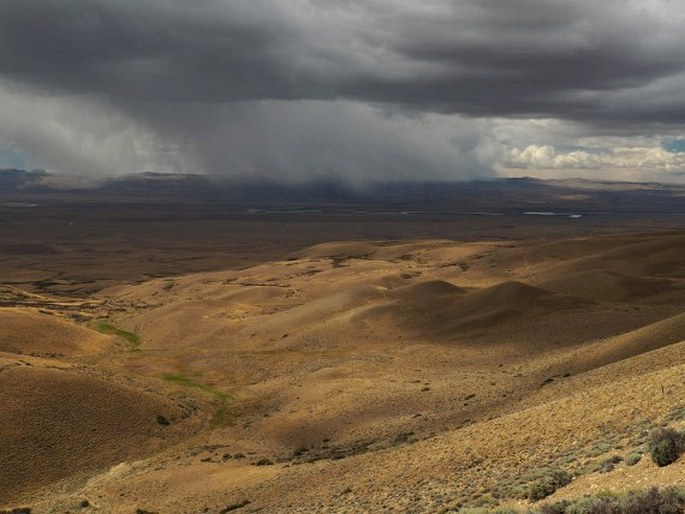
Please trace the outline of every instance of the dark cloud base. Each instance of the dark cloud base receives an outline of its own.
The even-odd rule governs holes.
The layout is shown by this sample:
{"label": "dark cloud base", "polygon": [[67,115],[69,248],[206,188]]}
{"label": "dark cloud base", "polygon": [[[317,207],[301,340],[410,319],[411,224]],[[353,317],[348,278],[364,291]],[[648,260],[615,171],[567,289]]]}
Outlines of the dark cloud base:
{"label": "dark cloud base", "polygon": [[172,0],[4,0],[0,5],[0,74],[4,77],[50,89],[100,95],[114,102],[201,102],[220,103],[251,100],[347,100],[396,104],[420,110],[463,113],[474,116],[547,116],[591,122],[606,120],[683,122],[685,99],[674,86],[665,87],[672,95],[638,105],[632,102],[634,92],[660,88],[659,81],[685,72],[685,36],[672,2],[525,0],[441,0],[427,5],[377,0],[288,2],[272,0],[203,0],[191,3]]}
{"label": "dark cloud base", "polygon": [[[400,0],[198,0],[3,0],[0,4],[0,81],[39,98],[64,98],[96,105],[116,116],[124,116],[159,143],[181,155],[180,167],[236,173],[281,173],[285,176],[310,177],[318,173],[362,177],[365,173],[406,177],[416,175],[469,177],[490,173],[474,140],[482,138],[465,119],[552,119],[576,122],[608,134],[642,134],[652,130],[678,131],[685,120],[685,16],[668,0],[641,1],[633,0],[439,0],[429,3]],[[443,122],[439,135],[429,114],[456,114],[453,129]],[[32,151],[54,154],[44,141]],[[385,123],[382,112],[402,114]],[[14,138],[33,141],[38,137],[26,133]],[[422,131],[421,117],[428,119],[429,130]],[[3,95],[6,102],[17,101],[12,95]]]}

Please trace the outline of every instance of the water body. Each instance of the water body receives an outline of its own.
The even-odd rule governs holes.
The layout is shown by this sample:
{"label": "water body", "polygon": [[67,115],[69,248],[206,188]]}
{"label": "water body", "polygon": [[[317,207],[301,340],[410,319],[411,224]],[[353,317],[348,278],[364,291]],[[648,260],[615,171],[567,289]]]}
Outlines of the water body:
{"label": "water body", "polygon": [[312,214],[325,212],[321,209],[279,208],[250,208],[245,211],[249,214]]}
{"label": "water body", "polygon": [[573,219],[578,219],[584,216],[580,214],[560,213],[547,211],[528,211],[523,213],[525,215],[546,216],[567,217]]}

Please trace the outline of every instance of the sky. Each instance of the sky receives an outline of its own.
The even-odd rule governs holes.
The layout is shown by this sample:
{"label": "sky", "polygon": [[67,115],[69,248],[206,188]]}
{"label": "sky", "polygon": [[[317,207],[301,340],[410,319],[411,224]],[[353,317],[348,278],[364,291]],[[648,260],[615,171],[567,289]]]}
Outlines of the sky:
{"label": "sky", "polygon": [[685,182],[685,11],[680,0],[89,0],[1,0],[0,5],[0,167],[36,168],[84,177],[103,177],[143,171],[178,172],[291,181],[341,180],[353,183],[414,180],[467,180],[502,176],[575,177],[640,181]]}

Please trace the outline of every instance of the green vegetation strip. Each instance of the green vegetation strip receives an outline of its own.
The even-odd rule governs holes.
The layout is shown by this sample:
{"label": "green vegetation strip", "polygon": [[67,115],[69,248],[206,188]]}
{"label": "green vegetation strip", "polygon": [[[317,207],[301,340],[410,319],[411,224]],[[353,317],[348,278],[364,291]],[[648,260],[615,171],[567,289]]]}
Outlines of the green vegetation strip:
{"label": "green vegetation strip", "polygon": [[236,413],[226,405],[228,401],[232,399],[230,395],[222,391],[207,385],[198,383],[192,379],[180,373],[164,373],[163,379],[181,386],[199,389],[211,395],[221,403],[210,422],[213,427],[230,426],[235,423]]}
{"label": "green vegetation strip", "polygon": [[98,331],[105,334],[112,335],[122,338],[128,341],[134,350],[139,348],[142,344],[142,339],[137,334],[120,329],[108,321],[98,321],[95,327]]}
{"label": "green vegetation strip", "polygon": [[209,386],[195,382],[194,380],[182,374],[166,373],[162,376],[164,380],[184,386],[194,388],[200,389],[212,395],[217,399],[223,401],[230,399],[230,396],[226,393]]}

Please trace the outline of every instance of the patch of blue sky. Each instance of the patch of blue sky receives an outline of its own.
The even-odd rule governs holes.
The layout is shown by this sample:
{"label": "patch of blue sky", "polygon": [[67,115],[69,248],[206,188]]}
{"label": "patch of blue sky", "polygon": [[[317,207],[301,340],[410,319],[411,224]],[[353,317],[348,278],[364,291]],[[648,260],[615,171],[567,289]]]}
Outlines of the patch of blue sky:
{"label": "patch of blue sky", "polygon": [[685,153],[685,139],[676,139],[672,140],[667,140],[662,143],[662,148],[667,151],[673,153]]}

